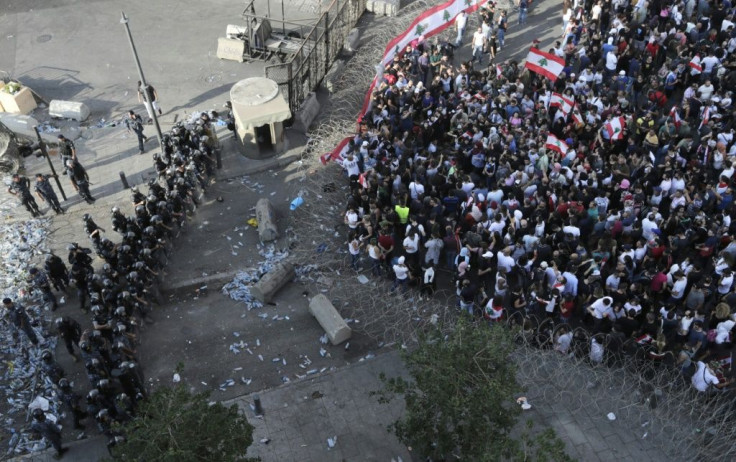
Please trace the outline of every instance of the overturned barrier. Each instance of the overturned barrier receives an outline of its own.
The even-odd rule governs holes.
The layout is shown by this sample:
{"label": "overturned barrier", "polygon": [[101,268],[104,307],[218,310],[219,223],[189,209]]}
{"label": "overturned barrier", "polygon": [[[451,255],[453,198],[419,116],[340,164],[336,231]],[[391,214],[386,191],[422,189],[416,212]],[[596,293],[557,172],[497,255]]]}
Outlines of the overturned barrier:
{"label": "overturned barrier", "polygon": [[262,198],[257,203],[255,208],[259,237],[262,242],[268,242],[277,239],[278,235],[278,231],[276,223],[276,217],[275,212],[271,203],[268,199]]}
{"label": "overturned barrier", "polygon": [[278,291],[288,283],[294,279],[296,273],[293,266],[289,263],[282,262],[276,265],[272,270],[267,273],[255,284],[251,287],[250,292],[254,298],[263,303],[267,303],[271,302]]}
{"label": "overturned barrier", "polygon": [[333,345],[337,345],[351,338],[352,332],[351,330],[328,298],[324,294],[319,294],[312,298],[309,304],[309,311],[317,320],[326,333],[330,341]]}

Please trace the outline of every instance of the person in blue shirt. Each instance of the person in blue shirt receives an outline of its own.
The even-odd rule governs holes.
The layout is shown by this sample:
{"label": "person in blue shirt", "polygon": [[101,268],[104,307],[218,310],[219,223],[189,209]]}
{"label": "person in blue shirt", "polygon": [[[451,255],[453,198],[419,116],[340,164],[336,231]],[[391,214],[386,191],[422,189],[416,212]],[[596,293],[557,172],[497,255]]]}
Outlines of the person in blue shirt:
{"label": "person in blue shirt", "polygon": [[517,112],[521,114],[521,111],[516,100],[512,98],[505,108],[506,114],[506,119],[510,119],[513,114]]}

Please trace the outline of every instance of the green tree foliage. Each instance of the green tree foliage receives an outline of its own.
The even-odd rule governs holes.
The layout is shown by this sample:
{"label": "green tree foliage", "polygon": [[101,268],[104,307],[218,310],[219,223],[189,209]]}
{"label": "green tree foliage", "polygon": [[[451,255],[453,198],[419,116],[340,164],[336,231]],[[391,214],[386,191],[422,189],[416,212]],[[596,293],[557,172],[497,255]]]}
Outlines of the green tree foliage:
{"label": "green tree foliage", "polygon": [[182,384],[173,388],[160,388],[141,404],[134,419],[118,428],[125,434],[126,442],[115,446],[112,451],[114,461],[178,462],[199,461],[256,461],[245,457],[246,451],[253,441],[252,434],[253,428],[236,405],[226,407],[219,403],[210,403],[208,393],[192,394]]}
{"label": "green tree foliage", "polygon": [[436,460],[471,460],[475,461],[530,460],[571,461],[564,451],[564,446],[551,429],[532,434],[531,422],[522,430],[517,423],[521,411],[515,402],[516,395],[522,391],[515,378],[515,368],[509,357],[513,349],[513,332],[501,326],[474,325],[461,318],[450,335],[444,336],[437,330],[422,338],[417,348],[405,353],[404,358],[411,379],[381,377],[386,388],[377,394],[382,402],[387,402],[396,394],[403,395],[406,405],[405,416],[389,427],[399,439],[419,455]]}

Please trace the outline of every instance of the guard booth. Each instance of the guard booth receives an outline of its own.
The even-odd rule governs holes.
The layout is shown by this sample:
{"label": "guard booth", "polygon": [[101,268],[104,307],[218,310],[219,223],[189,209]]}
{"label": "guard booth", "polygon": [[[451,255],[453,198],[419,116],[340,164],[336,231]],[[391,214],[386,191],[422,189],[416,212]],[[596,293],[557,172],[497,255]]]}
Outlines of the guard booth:
{"label": "guard booth", "polygon": [[287,149],[283,123],[291,117],[291,112],[286,101],[280,92],[278,85],[272,80],[262,77],[254,77],[239,81],[231,88],[230,97],[235,124],[235,131],[239,144],[245,155],[256,158],[270,157],[282,153]]}

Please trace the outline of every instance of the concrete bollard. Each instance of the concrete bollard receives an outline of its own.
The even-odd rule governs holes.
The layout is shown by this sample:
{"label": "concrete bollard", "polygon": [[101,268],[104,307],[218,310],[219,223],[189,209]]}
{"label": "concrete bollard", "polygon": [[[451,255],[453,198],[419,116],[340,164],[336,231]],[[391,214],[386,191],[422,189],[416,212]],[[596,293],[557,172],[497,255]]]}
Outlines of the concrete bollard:
{"label": "concrete bollard", "polygon": [[253,398],[254,406],[254,411],[256,416],[263,416],[264,414],[264,410],[263,410],[260,398],[258,394],[254,394]]}
{"label": "concrete bollard", "polygon": [[130,187],[127,181],[127,179],[124,172],[122,171],[119,172],[119,173],[121,181],[123,185],[124,189],[129,189]]}
{"label": "concrete bollard", "polygon": [[278,263],[272,270],[267,273],[255,284],[250,289],[251,294],[258,300],[263,303],[267,303],[271,302],[275,295],[281,288],[294,279],[295,275],[294,267],[289,263]]}
{"label": "concrete bollard", "polygon": [[84,121],[89,117],[90,111],[88,107],[83,103],[70,101],[56,100],[52,100],[49,104],[49,115],[53,117],[72,119],[78,121]]}
{"label": "concrete bollard", "polygon": [[278,233],[276,223],[276,216],[272,205],[268,199],[263,198],[258,200],[255,208],[256,210],[256,217],[258,224],[258,229],[260,240],[263,242],[268,242],[277,239]]}
{"label": "concrete bollard", "polygon": [[332,344],[337,345],[351,338],[352,332],[337,310],[324,294],[319,294],[312,298],[309,304],[309,311],[314,316],[325,331]]}

